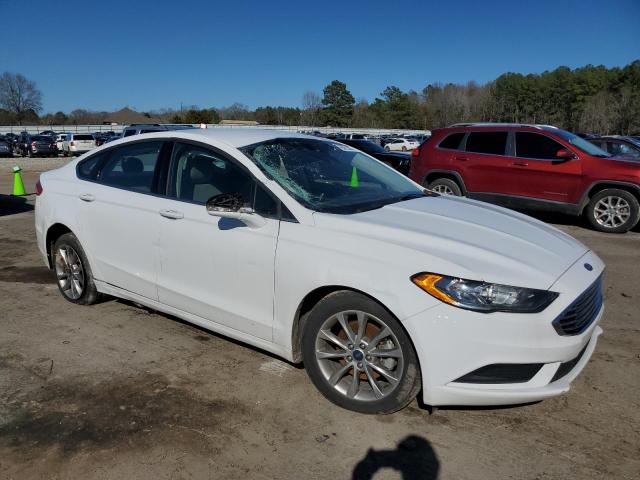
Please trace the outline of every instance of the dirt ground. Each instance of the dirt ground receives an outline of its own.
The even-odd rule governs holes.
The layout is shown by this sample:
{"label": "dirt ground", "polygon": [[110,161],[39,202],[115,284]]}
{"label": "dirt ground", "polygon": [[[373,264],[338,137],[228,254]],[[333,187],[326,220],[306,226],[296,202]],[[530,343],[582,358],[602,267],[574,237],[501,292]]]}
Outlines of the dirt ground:
{"label": "dirt ground", "polygon": [[[60,296],[49,272],[43,266],[35,245],[33,197],[22,202],[0,197],[0,478],[5,479],[254,479],[328,478],[333,479],[639,479],[640,474],[640,232],[609,236],[589,230],[579,221],[563,217],[547,218],[594,249],[606,261],[606,312],[602,325],[604,332],[593,358],[567,395],[537,404],[503,409],[447,409],[431,413],[416,403],[391,416],[367,416],[348,412],[330,404],[315,390],[303,370],[266,353],[122,301],[110,300],[92,307],[73,306]],[[27,190],[33,192],[38,170],[62,161],[25,164]],[[0,162],[0,193],[10,193],[9,161]]]}

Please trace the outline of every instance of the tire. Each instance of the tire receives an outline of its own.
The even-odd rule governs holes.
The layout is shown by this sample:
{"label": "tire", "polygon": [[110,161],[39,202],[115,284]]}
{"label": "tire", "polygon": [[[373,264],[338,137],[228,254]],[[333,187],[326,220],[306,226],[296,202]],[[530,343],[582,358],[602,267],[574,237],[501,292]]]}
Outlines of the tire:
{"label": "tire", "polygon": [[[365,414],[390,414],[403,408],[415,398],[421,386],[421,376],[418,360],[411,341],[401,325],[387,310],[374,300],[359,293],[348,291],[337,291],[320,300],[303,320],[302,331],[302,352],[305,368],[310,379],[322,394],[333,403],[346,409]],[[365,319],[364,335],[359,335],[361,319]],[[385,327],[389,333],[375,340]],[[350,334],[345,330],[339,316],[350,329]],[[318,358],[318,354],[334,355],[330,358]],[[374,355],[387,350],[393,354]],[[320,332],[328,332],[333,341]],[[376,393],[374,385],[379,389]]]}
{"label": "tire", "polygon": [[458,196],[462,196],[462,191],[459,185],[454,181],[450,179],[446,178],[439,178],[429,183],[428,188],[441,194],[451,195]]}
{"label": "tire", "polygon": [[403,146],[402,149],[403,152],[406,152],[407,150],[406,146]]}
{"label": "tire", "polygon": [[390,148],[387,146],[385,146],[384,149],[386,152],[390,152]]}
{"label": "tire", "polygon": [[96,303],[100,300],[100,295],[96,288],[93,278],[92,272],[84,251],[75,235],[71,233],[66,233],[58,238],[55,242],[52,249],[53,268],[56,275],[56,280],[59,289],[63,297],[72,303],[82,305],[90,305]]}
{"label": "tire", "polygon": [[640,219],[640,204],[637,197],[625,190],[612,188],[603,190],[595,194],[591,199],[586,209],[586,214],[590,223],[596,230],[609,233],[625,233],[637,225]]}

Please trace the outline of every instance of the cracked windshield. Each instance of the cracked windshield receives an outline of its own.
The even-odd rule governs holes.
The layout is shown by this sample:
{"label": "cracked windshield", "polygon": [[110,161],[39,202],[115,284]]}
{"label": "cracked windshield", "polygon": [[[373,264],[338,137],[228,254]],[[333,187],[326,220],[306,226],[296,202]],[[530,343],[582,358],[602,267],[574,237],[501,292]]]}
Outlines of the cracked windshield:
{"label": "cracked windshield", "polygon": [[311,209],[323,212],[349,214],[380,208],[386,205],[425,196],[424,191],[408,179],[369,156],[351,147],[336,142],[328,141],[291,138],[278,139],[246,147],[242,150],[265,174],[279,184],[300,203]]}

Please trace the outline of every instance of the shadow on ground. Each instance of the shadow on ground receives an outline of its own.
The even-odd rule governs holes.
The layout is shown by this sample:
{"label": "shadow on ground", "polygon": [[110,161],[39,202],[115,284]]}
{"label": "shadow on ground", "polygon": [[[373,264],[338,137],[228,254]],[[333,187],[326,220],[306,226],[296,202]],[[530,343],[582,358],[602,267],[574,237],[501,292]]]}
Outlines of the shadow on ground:
{"label": "shadow on ground", "polygon": [[33,210],[34,206],[28,203],[26,197],[11,196],[0,194],[0,217],[3,216],[11,215],[28,211]]}
{"label": "shadow on ground", "polygon": [[355,467],[352,474],[352,480],[371,480],[381,469],[391,469],[400,473],[403,480],[413,479],[434,480],[438,478],[440,464],[436,454],[429,441],[422,437],[415,435],[410,435],[401,441],[395,450],[379,450],[369,449],[366,455]]}

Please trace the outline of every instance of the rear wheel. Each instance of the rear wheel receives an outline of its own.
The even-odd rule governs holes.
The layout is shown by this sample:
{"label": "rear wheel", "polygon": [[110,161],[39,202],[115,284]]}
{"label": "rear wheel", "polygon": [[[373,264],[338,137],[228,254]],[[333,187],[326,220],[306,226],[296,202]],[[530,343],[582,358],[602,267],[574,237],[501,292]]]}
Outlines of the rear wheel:
{"label": "rear wheel", "polygon": [[362,413],[390,413],[402,409],[415,398],[421,385],[421,378],[417,357],[411,341],[397,320],[377,302],[359,293],[348,291],[342,291],[328,295],[315,306],[304,321],[302,345],[304,364],[309,377],[322,394],[332,402],[344,408]]}
{"label": "rear wheel", "polygon": [[618,189],[606,189],[599,192],[592,197],[587,207],[586,211],[588,219],[592,226],[599,231],[611,233],[624,233],[631,229],[637,224],[640,219],[640,204],[638,200],[634,195],[627,191]]}
{"label": "rear wheel", "polygon": [[88,261],[84,252],[80,244],[75,235],[70,232],[59,237],[54,244],[52,250],[54,269],[59,290],[65,299],[73,303],[84,305],[89,305],[95,303],[99,300],[100,296],[96,288]]}
{"label": "rear wheel", "polygon": [[428,188],[438,193],[446,195],[462,196],[462,191],[458,184],[454,181],[450,179],[446,178],[439,178],[429,183]]}

